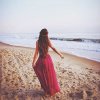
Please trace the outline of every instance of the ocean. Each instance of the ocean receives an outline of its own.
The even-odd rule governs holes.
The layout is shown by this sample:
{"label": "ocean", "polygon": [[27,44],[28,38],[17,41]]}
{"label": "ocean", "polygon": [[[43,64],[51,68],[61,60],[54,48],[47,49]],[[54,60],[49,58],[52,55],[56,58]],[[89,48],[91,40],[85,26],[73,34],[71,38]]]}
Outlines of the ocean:
{"label": "ocean", "polygon": [[[100,62],[100,33],[82,33],[84,34],[80,33],[70,33],[64,34],[61,33],[57,34],[49,34],[49,38],[50,38],[52,43],[59,51],[68,53],[73,54],[77,56],[83,57],[89,59]],[[17,46],[21,46],[35,48],[35,44],[39,34],[29,33],[25,33],[17,34],[13,33],[15,34],[8,33],[10,34],[0,34],[0,42],[2,42]]]}

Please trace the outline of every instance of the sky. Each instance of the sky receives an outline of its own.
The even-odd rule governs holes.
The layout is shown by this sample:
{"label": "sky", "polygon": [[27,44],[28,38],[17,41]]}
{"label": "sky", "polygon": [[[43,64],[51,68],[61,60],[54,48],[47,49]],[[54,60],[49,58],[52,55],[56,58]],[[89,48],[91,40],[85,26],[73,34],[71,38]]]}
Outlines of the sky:
{"label": "sky", "polygon": [[78,33],[76,32],[83,33],[100,33],[100,0],[0,0],[0,33],[35,33],[39,32],[42,28],[47,28],[50,33]]}

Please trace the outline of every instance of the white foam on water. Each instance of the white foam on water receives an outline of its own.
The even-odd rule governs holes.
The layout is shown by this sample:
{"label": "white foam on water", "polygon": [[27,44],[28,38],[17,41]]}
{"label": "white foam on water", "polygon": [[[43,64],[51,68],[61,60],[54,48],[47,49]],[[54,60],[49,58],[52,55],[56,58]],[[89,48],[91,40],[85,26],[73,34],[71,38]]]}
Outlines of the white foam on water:
{"label": "white foam on water", "polygon": [[[99,61],[100,63],[100,43],[87,42],[83,42],[67,41],[55,40],[51,40],[52,44],[58,49],[61,51],[72,54],[82,57],[84,57],[92,60]],[[37,39],[36,37],[38,37],[38,34],[31,34],[25,33],[27,34],[0,34],[0,42],[8,43],[9,44],[19,46],[30,47],[35,48],[35,44]],[[60,35],[56,36],[55,35],[55,34],[52,35],[48,37],[52,37],[61,38],[61,36]],[[64,35],[63,33],[62,38],[66,38],[66,34]],[[94,34],[93,33],[93,37],[94,39],[94,35],[96,36],[98,35],[98,39],[99,38],[99,34],[98,34],[96,35]],[[86,38],[86,33],[85,36]],[[79,34],[78,37],[79,39]],[[91,35],[90,37],[92,37]],[[67,37],[68,39],[68,36]],[[70,39],[70,36],[69,37]]]}

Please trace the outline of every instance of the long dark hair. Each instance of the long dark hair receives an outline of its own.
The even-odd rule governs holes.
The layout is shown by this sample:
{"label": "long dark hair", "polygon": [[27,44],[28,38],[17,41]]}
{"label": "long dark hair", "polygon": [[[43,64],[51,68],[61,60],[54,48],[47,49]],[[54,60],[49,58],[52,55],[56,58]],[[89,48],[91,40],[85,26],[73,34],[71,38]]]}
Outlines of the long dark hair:
{"label": "long dark hair", "polygon": [[48,34],[47,28],[46,30],[45,28],[41,30],[39,35],[38,44],[40,54],[44,57],[45,57],[48,52],[49,43]]}

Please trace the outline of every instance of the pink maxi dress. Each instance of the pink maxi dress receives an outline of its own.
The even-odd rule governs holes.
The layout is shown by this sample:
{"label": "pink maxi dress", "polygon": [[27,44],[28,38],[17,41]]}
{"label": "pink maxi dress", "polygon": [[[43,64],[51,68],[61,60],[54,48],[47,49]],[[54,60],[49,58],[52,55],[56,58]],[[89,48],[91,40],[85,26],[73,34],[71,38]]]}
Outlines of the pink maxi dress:
{"label": "pink maxi dress", "polygon": [[34,65],[34,70],[38,78],[41,85],[41,86],[45,92],[46,93],[52,96],[53,95],[58,92],[60,91],[60,87],[57,80],[55,71],[54,67],[53,62],[49,54],[47,54],[45,58],[39,53],[39,57],[37,61],[35,67]]}

